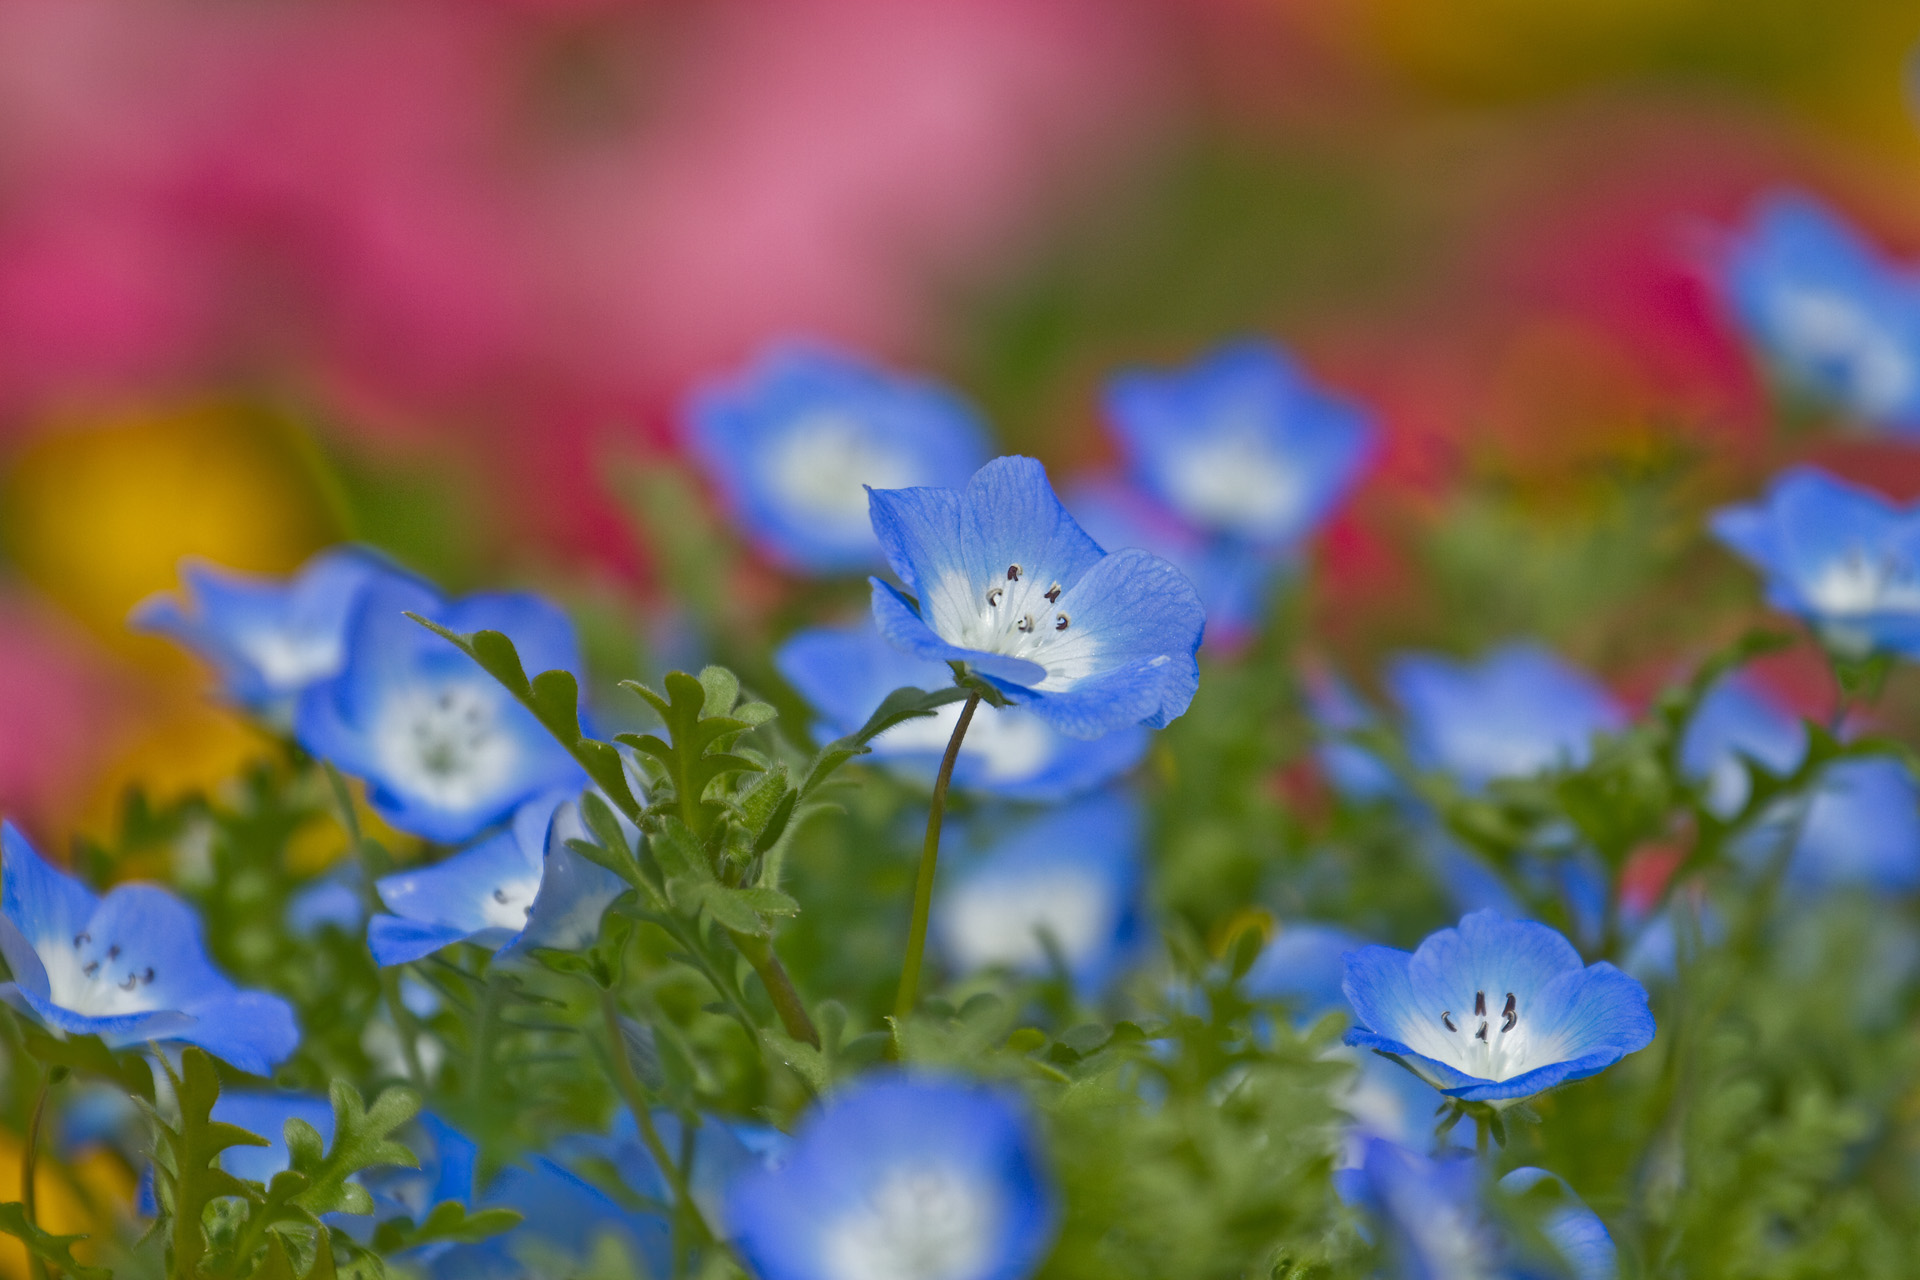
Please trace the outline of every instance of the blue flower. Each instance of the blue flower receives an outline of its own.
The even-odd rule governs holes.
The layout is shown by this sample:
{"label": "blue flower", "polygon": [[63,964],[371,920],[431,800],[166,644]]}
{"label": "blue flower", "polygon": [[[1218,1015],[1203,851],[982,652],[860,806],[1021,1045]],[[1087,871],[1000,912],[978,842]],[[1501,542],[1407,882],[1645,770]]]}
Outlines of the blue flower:
{"label": "blue flower", "polygon": [[1307,710],[1325,737],[1314,753],[1327,782],[1341,795],[1356,802],[1388,798],[1406,798],[1407,788],[1385,763],[1368,750],[1344,739],[1343,735],[1375,724],[1375,713],[1339,675],[1327,669],[1308,672],[1303,685]]}
{"label": "blue flower", "polygon": [[[954,786],[1011,800],[1051,803],[1095,788],[1133,767],[1148,749],[1148,731],[1130,726],[1090,742],[1066,736],[1028,710],[983,705],[977,709],[955,766]],[[847,628],[819,628],[795,634],[774,656],[779,673],[826,719],[817,736],[823,741],[855,733],[889,692],[901,687],[938,688],[951,682],[951,671],[944,664],[915,657],[891,647],[868,620]],[[879,735],[871,743],[875,757],[899,772],[930,785],[961,708],[952,703],[931,716],[909,720]]]}
{"label": "blue flower", "polygon": [[1795,467],[1776,478],[1763,503],[1721,509],[1711,518],[1714,535],[1766,574],[1768,602],[1775,608],[1807,619],[1830,649],[1847,657],[1863,657],[1876,650],[1920,656],[1920,508],[1901,508],[1879,495],[1811,468]]}
{"label": "blue flower", "polygon": [[887,1075],[860,1080],[831,1097],[803,1125],[787,1163],[776,1170],[747,1173],[729,1192],[726,1219],[735,1232],[740,1252],[762,1280],[1024,1280],[1036,1270],[1051,1248],[1057,1216],[1056,1201],[1023,1100],[1002,1089],[937,1077]]}
{"label": "blue flower", "polygon": [[1554,1256],[1540,1257],[1519,1245],[1490,1212],[1482,1171],[1474,1160],[1458,1158],[1430,1159],[1385,1140],[1368,1141],[1359,1170],[1340,1179],[1341,1192],[1370,1210],[1385,1228],[1387,1248],[1404,1280],[1514,1280],[1565,1273],[1577,1280],[1612,1280],[1618,1273],[1617,1252],[1603,1222],[1555,1175],[1530,1166],[1513,1170],[1492,1189],[1510,1211],[1539,1196],[1542,1184],[1552,1188],[1554,1203],[1539,1216],[1538,1227]]}
{"label": "blue flower", "polygon": [[780,345],[769,350],[739,378],[697,393],[689,409],[693,445],[732,513],[766,555],[789,568],[824,574],[864,569],[878,563],[864,487],[959,486],[989,455],[987,436],[975,412],[955,394],[932,383],[898,376],[831,351],[808,345]]}
{"label": "blue flower", "polygon": [[1765,198],[1755,211],[1749,231],[1736,242],[1725,265],[1722,286],[1745,333],[1787,381],[1834,404],[1864,422],[1904,431],[1920,429],[1920,277],[1888,260],[1836,216],[1806,196],[1781,193]]}
{"label": "blue flower", "polygon": [[[1920,788],[1904,764],[1890,757],[1868,756],[1840,760],[1822,767],[1805,798],[1784,797],[1771,806],[1736,848],[1749,864],[1763,863],[1784,839],[1796,841],[1786,869],[1788,882],[1808,889],[1856,885],[1903,893],[1920,888]],[[1682,740],[1681,763],[1691,775],[1707,783],[1707,807],[1724,818],[1743,809],[1750,793],[1749,760],[1778,775],[1794,772],[1804,760],[1808,741],[1805,726],[1737,676],[1718,683],[1699,704]]]}
{"label": "blue flower", "polygon": [[534,595],[484,593],[450,603],[411,581],[387,580],[367,588],[350,627],[347,664],[336,677],[307,689],[296,714],[295,733],[306,750],[367,782],[370,803],[393,827],[448,844],[466,839],[506,817],[523,802],[550,789],[584,785],[584,775],[572,758],[510,694],[456,647],[404,616],[409,610],[462,634],[489,628],[511,637],[530,673],[561,667],[579,676],[581,663],[572,626],[559,610]]}
{"label": "blue flower", "polygon": [[1099,481],[1075,485],[1066,503],[1081,527],[1102,546],[1139,548],[1167,560],[1191,581],[1204,606],[1207,620],[1206,641],[1211,651],[1234,650],[1252,639],[1269,615],[1276,586],[1292,562],[1283,554],[1230,537],[1206,535],[1163,509],[1143,491],[1123,482]]}
{"label": "blue flower", "polygon": [[376,915],[369,923],[367,942],[382,967],[410,962],[456,942],[469,942],[513,956],[533,947],[578,948],[597,938],[602,913],[628,887],[616,874],[574,853],[565,840],[586,837],[574,793],[552,792],[521,805],[506,828],[439,863],[383,877],[375,887],[391,915]]}
{"label": "blue flower", "polygon": [[[1144,883],[1143,814],[1137,802],[1123,793],[1102,793],[1043,814],[1003,833],[993,832],[981,854],[965,860],[942,886],[934,908],[933,929],[945,955],[962,974],[995,967],[1030,975],[1051,972],[1050,946],[1056,949],[1079,993],[1094,998],[1128,965],[1141,941]],[[977,820],[973,834],[992,832],[995,818]]]}
{"label": "blue flower", "polygon": [[1204,611],[1191,584],[1170,564],[1139,549],[1105,553],[1063,510],[1037,460],[1008,456],[985,465],[962,490],[927,488],[870,491],[872,523],[893,568],[918,601],[874,578],[873,609],[882,634],[896,647],[926,660],[960,662],[1067,735],[1089,739],[1136,723],[1161,728],[1185,711],[1198,687],[1197,651],[1204,627]]}
{"label": "blue flower", "polygon": [[1189,368],[1175,373],[1126,372],[1112,378],[1106,392],[1106,409],[1135,475],[1173,511],[1199,530],[1270,548],[1289,548],[1312,531],[1350,491],[1373,452],[1376,431],[1363,407],[1318,388],[1286,353],[1268,341],[1248,340],[1225,344]]}
{"label": "blue flower", "polygon": [[1593,735],[1623,729],[1626,716],[1601,684],[1536,645],[1516,644],[1497,649],[1473,666],[1430,655],[1402,655],[1389,665],[1385,682],[1405,714],[1409,750],[1416,765],[1449,773],[1470,789],[1497,779],[1526,777],[1555,768],[1580,767],[1590,758]]}
{"label": "blue flower", "polygon": [[1736,673],[1722,678],[1700,699],[1681,739],[1680,762],[1685,773],[1706,785],[1705,807],[1723,819],[1731,819],[1745,807],[1751,794],[1750,766],[1756,764],[1775,775],[1791,774],[1803,760],[1809,742],[1804,724],[1779,708]]}
{"label": "blue flower", "polygon": [[1565,1082],[1591,1075],[1651,1043],[1655,1029],[1644,986],[1608,963],[1584,966],[1578,953],[1562,935],[1539,923],[1510,921],[1489,910],[1466,915],[1458,927],[1433,933],[1412,953],[1372,945],[1348,954],[1343,987],[1356,1019],[1345,1042],[1396,1057],[1449,1097],[1503,1107]]}
{"label": "blue flower", "polygon": [[371,551],[348,546],[319,554],[290,579],[264,577],[186,561],[180,569],[184,595],[160,594],[137,606],[129,622],[134,628],[168,635],[214,664],[225,698],[279,724],[289,721],[300,694],[310,685],[337,675],[345,661],[346,633],[354,607],[369,583],[400,572]]}
{"label": "blue flower", "polygon": [[112,1048],[149,1041],[194,1044],[245,1072],[264,1075],[296,1048],[299,1036],[291,1005],[277,996],[238,988],[212,966],[206,955],[197,919],[189,906],[157,886],[139,883],[120,884],[102,898],[45,863],[11,823],[0,825],[4,862],[0,947],[14,978],[0,987],[0,997],[58,1033],[97,1036]]}

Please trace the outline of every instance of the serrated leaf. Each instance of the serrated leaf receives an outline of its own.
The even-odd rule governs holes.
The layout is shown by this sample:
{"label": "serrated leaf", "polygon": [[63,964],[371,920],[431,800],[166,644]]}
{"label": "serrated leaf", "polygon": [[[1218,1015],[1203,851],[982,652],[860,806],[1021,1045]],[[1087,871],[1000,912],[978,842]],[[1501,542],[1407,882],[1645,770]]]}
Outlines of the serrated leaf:
{"label": "serrated leaf", "polygon": [[355,1173],[372,1166],[418,1167],[412,1151],[389,1136],[418,1113],[421,1101],[412,1090],[395,1086],[382,1092],[369,1109],[353,1085],[336,1079],[330,1089],[335,1121],[333,1145],[322,1155],[319,1151],[319,1134],[299,1120],[287,1121],[286,1136],[292,1170],[307,1176],[311,1185],[294,1202],[316,1216],[330,1212],[369,1213],[373,1202],[363,1187],[348,1181]]}
{"label": "serrated leaf", "polygon": [[699,673],[698,679],[704,691],[704,698],[701,715],[706,718],[730,715],[739,697],[740,687],[738,678],[728,668],[710,664]]}
{"label": "serrated leaf", "polygon": [[178,1275],[195,1275],[209,1247],[202,1223],[209,1203],[232,1195],[258,1203],[264,1193],[254,1184],[242,1181],[216,1165],[220,1153],[235,1146],[270,1146],[269,1141],[240,1127],[212,1120],[211,1111],[219,1096],[218,1076],[210,1056],[202,1049],[190,1046],[184,1051],[177,1076],[161,1061],[171,1078],[179,1111],[179,1126],[158,1125],[161,1151],[155,1161],[155,1196],[171,1230],[172,1265]]}
{"label": "serrated leaf", "polygon": [[750,728],[773,721],[778,715],[777,709],[769,703],[756,701],[739,704],[731,710],[732,717]]}
{"label": "serrated leaf", "polygon": [[71,1249],[74,1244],[89,1239],[86,1235],[54,1235],[28,1221],[23,1204],[19,1202],[0,1203],[0,1231],[21,1241],[29,1253],[57,1267],[77,1280],[112,1280],[112,1273],[109,1269],[82,1264],[72,1257]]}
{"label": "serrated leaf", "polygon": [[769,931],[766,923],[757,910],[743,896],[754,891],[729,889],[715,881],[699,885],[694,899],[716,922],[737,933],[752,934],[763,934]]}
{"label": "serrated leaf", "polygon": [[812,1046],[780,1032],[767,1030],[762,1034],[784,1063],[796,1071],[816,1093],[824,1092],[831,1083],[831,1076],[825,1056]]}
{"label": "serrated leaf", "polygon": [[733,898],[762,914],[783,916],[796,915],[802,910],[798,901],[781,891],[766,887],[746,887],[725,891]]}
{"label": "serrated leaf", "polygon": [[515,1210],[500,1208],[482,1209],[471,1213],[460,1202],[448,1200],[435,1205],[417,1225],[407,1218],[391,1219],[380,1224],[374,1235],[374,1248],[386,1254],[437,1243],[476,1244],[510,1230],[523,1220],[523,1215]]}

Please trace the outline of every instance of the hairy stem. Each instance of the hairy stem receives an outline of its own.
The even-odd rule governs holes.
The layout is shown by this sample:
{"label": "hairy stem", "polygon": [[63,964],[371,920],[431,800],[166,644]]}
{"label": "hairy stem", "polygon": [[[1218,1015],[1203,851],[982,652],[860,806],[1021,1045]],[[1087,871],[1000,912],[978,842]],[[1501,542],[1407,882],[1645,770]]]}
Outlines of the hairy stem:
{"label": "hairy stem", "polygon": [[970,694],[963,706],[941,762],[930,802],[927,828],[918,870],[910,931],[894,1011],[895,1019],[905,1019],[915,1009],[928,928],[940,837],[947,793],[960,748],[982,696],[977,691]]}
{"label": "hairy stem", "polygon": [[[26,1222],[30,1226],[37,1226],[37,1203],[36,1180],[41,1129],[52,1085],[51,1075],[43,1075],[31,1113],[24,1139],[21,1162],[21,1202]],[[48,1274],[47,1264],[37,1256],[29,1253],[28,1258],[30,1274],[35,1280],[43,1280]]]}
{"label": "hairy stem", "polygon": [[686,1248],[686,1233],[690,1229],[701,1244],[715,1239],[692,1196],[684,1171],[668,1150],[654,1122],[643,1087],[632,1069],[621,1025],[618,1001],[610,988],[602,988],[598,994],[614,1085],[634,1117],[641,1139],[670,1187],[675,1203],[674,1252],[676,1257],[675,1274],[682,1273]]}
{"label": "hairy stem", "polygon": [[731,938],[761,979],[788,1035],[818,1048],[822,1041],[793,982],[774,950],[770,939],[756,935],[730,931]]}

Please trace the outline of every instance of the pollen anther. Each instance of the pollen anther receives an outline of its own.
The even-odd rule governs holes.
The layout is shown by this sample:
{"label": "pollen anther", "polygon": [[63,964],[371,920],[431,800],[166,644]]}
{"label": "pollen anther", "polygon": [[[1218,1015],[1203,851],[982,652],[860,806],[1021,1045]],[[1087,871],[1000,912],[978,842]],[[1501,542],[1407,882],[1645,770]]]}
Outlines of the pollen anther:
{"label": "pollen anther", "polygon": [[1070,624],[1068,615],[1062,613],[1057,615],[1054,628],[1057,632],[1067,630]]}

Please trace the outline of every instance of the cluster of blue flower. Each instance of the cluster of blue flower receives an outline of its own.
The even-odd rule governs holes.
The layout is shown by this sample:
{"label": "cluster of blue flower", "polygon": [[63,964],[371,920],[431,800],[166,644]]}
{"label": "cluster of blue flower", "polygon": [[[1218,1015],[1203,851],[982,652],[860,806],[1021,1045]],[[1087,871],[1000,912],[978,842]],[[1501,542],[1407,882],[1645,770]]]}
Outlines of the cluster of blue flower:
{"label": "cluster of blue flower", "polygon": [[[1303,544],[1353,486],[1374,445],[1365,412],[1315,386],[1276,348],[1243,342],[1176,374],[1124,373],[1106,403],[1128,470],[1078,485],[1063,505],[1037,461],[986,457],[986,432],[957,396],[816,349],[784,348],[694,403],[693,438],[739,523],[770,558],[799,573],[874,569],[870,618],[792,635],[776,668],[816,713],[821,743],[852,735],[893,689],[962,683],[970,697],[875,736],[874,761],[911,784],[970,793],[983,816],[962,831],[965,857],[933,898],[931,932],[951,971],[1063,972],[1091,1000],[1132,967],[1148,930],[1143,818],[1124,778],[1197,693],[1202,633],[1231,643],[1254,626]],[[1403,720],[1404,762],[1337,736],[1321,752],[1326,775],[1353,800],[1401,807],[1419,828],[1464,917],[1406,953],[1306,920],[1283,925],[1247,975],[1247,988],[1309,1020],[1344,1006],[1354,1067],[1345,1193],[1431,1275],[1522,1268],[1526,1248],[1494,1226],[1498,1196],[1557,1194],[1545,1233],[1559,1268],[1593,1280],[1616,1273],[1608,1231],[1550,1172],[1520,1168],[1491,1186],[1472,1158],[1421,1155],[1423,1109],[1496,1127],[1504,1110],[1647,1047],[1656,1033],[1646,988],[1675,944],[1648,920],[1625,973],[1524,914],[1496,877],[1445,834],[1410,778],[1439,773],[1467,792],[1586,763],[1596,737],[1622,730],[1628,715],[1600,684],[1540,648],[1516,644],[1473,666],[1417,654],[1390,663],[1383,681]],[[365,940],[380,966],[405,966],[459,943],[486,949],[500,962],[592,945],[625,880],[577,851],[591,782],[578,761],[512,693],[414,615],[455,633],[503,632],[531,670],[584,674],[573,627],[553,604],[525,594],[450,599],[369,551],[325,553],[287,582],[189,565],[184,596],[145,605],[135,621],[195,648],[218,670],[224,695],[363,788],[384,821],[444,851],[437,861],[380,878]],[[830,1095],[792,1136],[710,1118],[679,1143],[706,1216],[766,1280],[1019,1280],[1047,1256],[1060,1215],[1034,1119],[1017,1090],[940,1075],[879,1070]],[[242,1071],[265,1076],[299,1043],[291,1006],[273,995],[239,990],[210,964],[191,909],[157,886],[124,883],[101,898],[45,863],[7,826],[0,945],[14,977],[0,995],[50,1028],[109,1044],[196,1044]],[[1837,655],[1920,654],[1920,516],[1812,471],[1782,476],[1764,505],[1723,511],[1715,532],[1767,572],[1772,603],[1805,618]],[[417,1122],[425,1169],[368,1179],[378,1202],[413,1215],[442,1200],[522,1209],[528,1232],[565,1243],[604,1225],[656,1260],[666,1247],[664,1218],[615,1201],[569,1170],[576,1157],[615,1165],[638,1195],[666,1201],[665,1177],[635,1127],[677,1127],[665,1111],[514,1167],[477,1192],[471,1143],[430,1114]],[[1906,295],[1861,297],[1842,317],[1818,280],[1770,284],[1769,249],[1752,245],[1739,262],[1734,297],[1791,374],[1819,382],[1860,414],[1920,424],[1920,396],[1902,344],[1861,335],[1920,326]],[[1890,758],[1847,759],[1827,767],[1811,797],[1774,824],[1791,830],[1794,880],[1920,886],[1920,799],[1906,770]],[[1788,774],[1809,752],[1807,729],[1750,684],[1729,678],[1698,703],[1681,756],[1717,813],[1745,808],[1755,767]],[[1612,892],[1604,866],[1575,846],[1540,859],[1583,937]],[[298,1094],[228,1092],[221,1117],[272,1134],[290,1116],[328,1125],[325,1105]],[[1762,220],[1788,266],[1817,276],[1825,224],[1804,206],[1780,205]],[[418,1261],[445,1276],[513,1274],[505,1242],[437,1246]],[[1338,736],[1379,718],[1336,675],[1312,682],[1317,715]],[[260,1179],[286,1164],[285,1147],[229,1153],[233,1171]],[[1830,287],[1845,292],[1872,266],[1856,253]]]}

